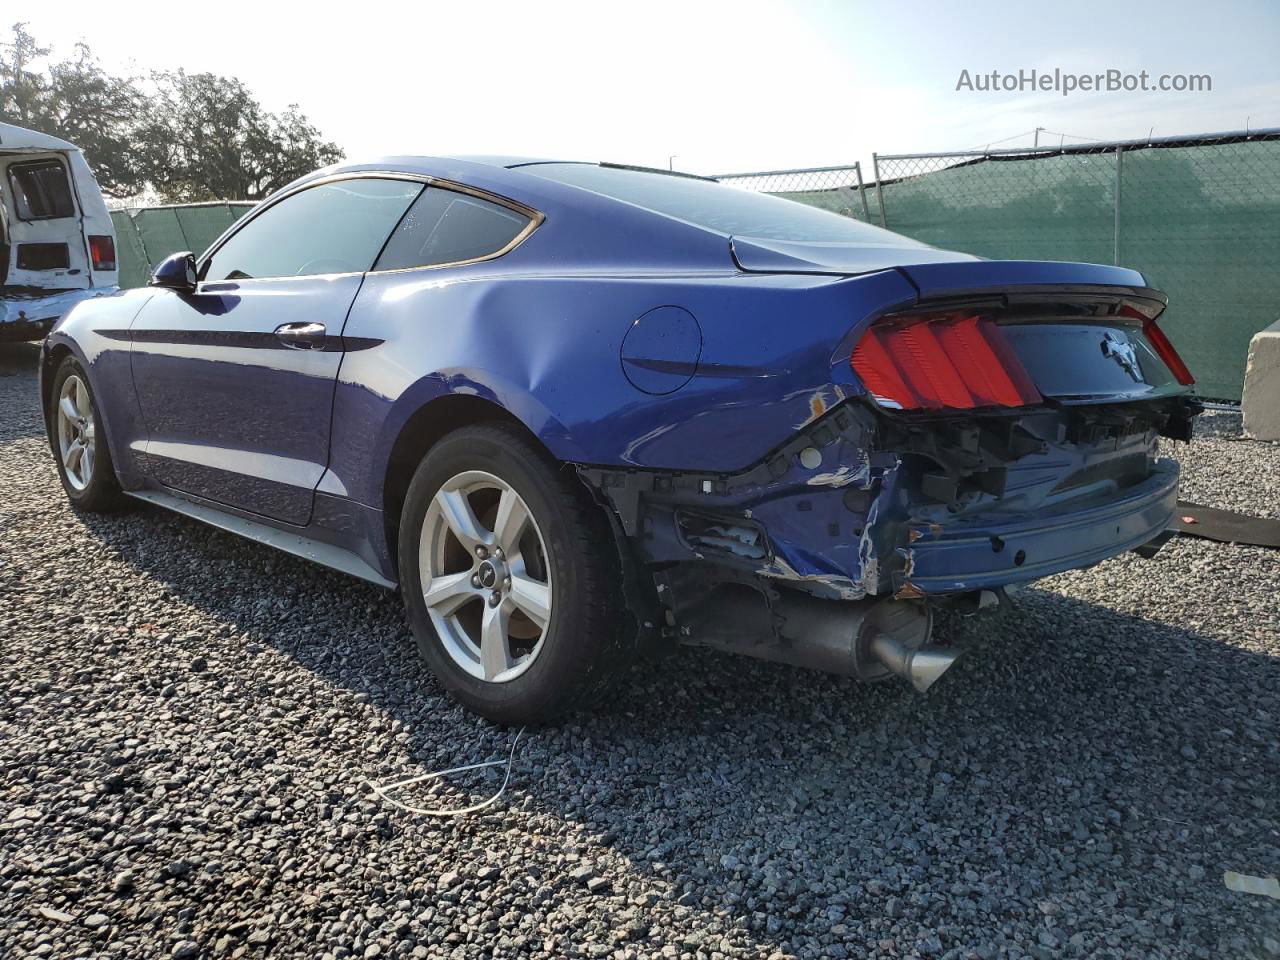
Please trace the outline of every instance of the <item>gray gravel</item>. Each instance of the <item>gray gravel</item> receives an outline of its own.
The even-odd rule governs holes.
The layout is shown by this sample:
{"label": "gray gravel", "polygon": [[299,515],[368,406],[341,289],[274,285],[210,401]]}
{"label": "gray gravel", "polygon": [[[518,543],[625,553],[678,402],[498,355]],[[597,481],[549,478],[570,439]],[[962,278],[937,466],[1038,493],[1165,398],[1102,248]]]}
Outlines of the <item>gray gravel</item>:
{"label": "gray gravel", "polygon": [[[1280,955],[1280,901],[1226,891],[1222,872],[1280,873],[1280,553],[1180,538],[1152,562],[1126,556],[1023,592],[1017,609],[996,618],[947,619],[941,632],[968,652],[927,698],[894,684],[862,688],[851,681],[694,650],[637,669],[606,712],[526,735],[508,794],[492,809],[461,822],[428,821],[375,802],[365,784],[503,754],[514,735],[462,713],[420,669],[396,597],[153,508],[107,519],[74,515],[65,505],[38,427],[31,348],[0,348],[0,957],[243,957],[1260,957]],[[1185,458],[1190,498],[1275,516],[1280,501],[1280,447],[1241,442],[1231,416],[1218,416]],[[494,788],[496,772],[408,799],[437,804],[477,798]]]}

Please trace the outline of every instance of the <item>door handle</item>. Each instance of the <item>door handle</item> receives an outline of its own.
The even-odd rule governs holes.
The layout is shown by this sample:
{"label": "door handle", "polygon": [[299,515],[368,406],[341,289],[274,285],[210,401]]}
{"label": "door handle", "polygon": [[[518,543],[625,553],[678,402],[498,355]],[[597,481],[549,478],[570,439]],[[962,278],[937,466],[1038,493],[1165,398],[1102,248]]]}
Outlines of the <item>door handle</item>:
{"label": "door handle", "polygon": [[325,346],[326,336],[326,328],[324,324],[316,322],[285,323],[277,327],[274,332],[278,340],[286,346],[295,349],[320,349]]}

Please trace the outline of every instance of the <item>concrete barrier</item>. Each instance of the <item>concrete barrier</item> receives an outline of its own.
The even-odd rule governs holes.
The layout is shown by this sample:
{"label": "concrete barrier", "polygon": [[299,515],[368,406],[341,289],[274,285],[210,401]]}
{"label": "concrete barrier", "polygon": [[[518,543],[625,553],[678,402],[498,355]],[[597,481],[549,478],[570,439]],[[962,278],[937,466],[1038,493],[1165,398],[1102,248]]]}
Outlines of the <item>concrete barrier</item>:
{"label": "concrete barrier", "polygon": [[1256,440],[1280,441],[1280,320],[1252,337],[1249,348],[1242,403],[1244,431]]}

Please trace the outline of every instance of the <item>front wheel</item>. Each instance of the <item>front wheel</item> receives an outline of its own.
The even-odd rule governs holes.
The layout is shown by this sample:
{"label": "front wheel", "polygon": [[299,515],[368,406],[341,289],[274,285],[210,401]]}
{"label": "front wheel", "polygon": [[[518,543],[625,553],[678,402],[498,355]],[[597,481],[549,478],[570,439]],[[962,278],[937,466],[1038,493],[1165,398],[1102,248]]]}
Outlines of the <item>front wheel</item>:
{"label": "front wheel", "polygon": [[626,663],[625,631],[616,612],[620,597],[620,565],[610,529],[577,480],[515,430],[498,426],[477,426],[455,431],[432,448],[419,467],[408,490],[399,530],[399,571],[409,619],[426,664],[458,701],[488,719],[507,724],[540,723],[577,707],[601,693]]}
{"label": "front wheel", "polygon": [[102,429],[101,418],[85,372],[74,358],[68,356],[57,369],[50,394],[50,442],[62,485],[73,507],[90,512],[106,512],[120,509],[124,500]]}

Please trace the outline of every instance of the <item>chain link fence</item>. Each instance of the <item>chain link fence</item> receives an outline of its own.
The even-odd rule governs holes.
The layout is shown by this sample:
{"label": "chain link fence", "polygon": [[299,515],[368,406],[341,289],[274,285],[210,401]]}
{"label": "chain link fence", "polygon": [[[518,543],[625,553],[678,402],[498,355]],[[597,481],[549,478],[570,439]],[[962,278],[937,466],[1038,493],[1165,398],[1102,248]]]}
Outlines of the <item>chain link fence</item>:
{"label": "chain link fence", "polygon": [[859,162],[849,166],[825,167],[718,175],[715,179],[732,186],[776,195],[868,222],[872,220],[872,212]]}
{"label": "chain link fence", "polygon": [[[856,176],[856,188],[832,179],[847,167],[724,176],[722,182],[785,196],[876,223],[929,244],[991,258],[1071,260],[1124,265],[1142,272],[1149,283],[1170,295],[1170,306],[1162,323],[1196,375],[1202,397],[1239,402],[1249,339],[1280,317],[1280,130],[1269,130],[1066,146],[902,155],[876,155],[870,183]],[[856,204],[836,199],[858,193]]]}

